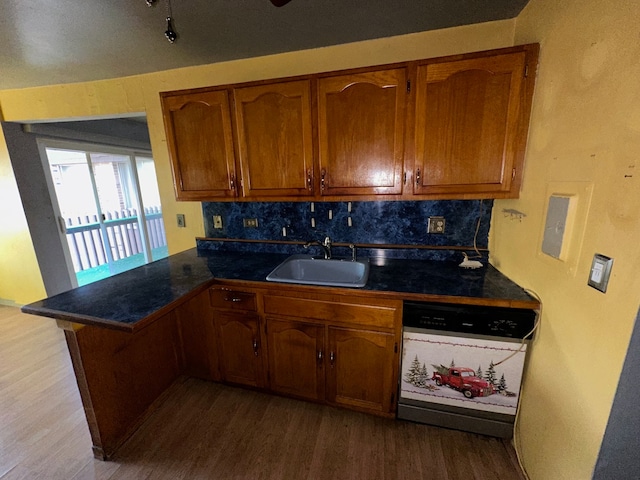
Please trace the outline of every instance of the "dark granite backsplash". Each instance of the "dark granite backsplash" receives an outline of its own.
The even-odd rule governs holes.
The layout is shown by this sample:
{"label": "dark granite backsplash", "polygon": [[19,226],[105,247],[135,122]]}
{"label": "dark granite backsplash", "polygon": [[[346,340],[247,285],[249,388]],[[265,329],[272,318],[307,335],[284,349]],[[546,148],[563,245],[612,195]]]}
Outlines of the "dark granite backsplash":
{"label": "dark granite backsplash", "polygon": [[[206,238],[303,241],[321,240],[328,235],[335,242],[362,244],[423,245],[442,246],[473,246],[479,215],[480,225],[477,236],[477,247],[487,248],[493,200],[443,200],[437,201],[318,202],[221,202],[206,202],[202,204]],[[420,250],[416,249],[386,250],[381,254],[380,250],[360,249],[361,255],[440,260],[461,260],[462,253],[450,250]],[[272,244],[248,244],[198,241],[198,248],[222,250],[253,250],[286,253],[302,253],[299,246]],[[427,221],[430,216],[445,216],[446,224],[445,234],[427,234]],[[223,229],[213,229],[213,215],[221,215],[223,224]],[[242,219],[254,219],[258,221],[258,228],[244,228]],[[282,234],[286,228],[286,237]]]}

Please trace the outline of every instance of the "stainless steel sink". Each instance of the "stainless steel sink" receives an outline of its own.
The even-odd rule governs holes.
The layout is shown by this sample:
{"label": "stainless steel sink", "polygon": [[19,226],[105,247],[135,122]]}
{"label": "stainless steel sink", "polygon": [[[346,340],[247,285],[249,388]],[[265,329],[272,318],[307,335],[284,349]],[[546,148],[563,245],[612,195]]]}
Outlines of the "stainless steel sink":
{"label": "stainless steel sink", "polygon": [[369,271],[369,258],[354,261],[347,259],[324,259],[306,255],[293,255],[280,264],[265,279],[274,282],[347,287],[364,287],[368,279]]}

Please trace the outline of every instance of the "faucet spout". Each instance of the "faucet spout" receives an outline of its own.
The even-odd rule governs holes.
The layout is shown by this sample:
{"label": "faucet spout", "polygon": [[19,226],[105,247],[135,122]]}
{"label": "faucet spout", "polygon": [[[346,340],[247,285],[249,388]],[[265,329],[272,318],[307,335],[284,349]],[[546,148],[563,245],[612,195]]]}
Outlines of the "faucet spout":
{"label": "faucet spout", "polygon": [[302,246],[306,249],[312,246],[318,246],[322,248],[324,256],[324,259],[331,259],[332,255],[331,248],[331,239],[327,236],[323,242],[318,241],[316,240],[307,242]]}

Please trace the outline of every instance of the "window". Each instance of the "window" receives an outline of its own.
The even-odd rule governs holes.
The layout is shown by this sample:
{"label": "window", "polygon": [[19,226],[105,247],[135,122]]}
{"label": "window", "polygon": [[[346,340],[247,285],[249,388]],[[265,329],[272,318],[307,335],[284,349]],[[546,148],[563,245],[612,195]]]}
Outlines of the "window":
{"label": "window", "polygon": [[79,286],[140,266],[151,261],[166,257],[168,252],[154,163],[150,153],[111,147],[45,140],[39,140],[45,154],[51,176],[52,196],[57,201],[61,230],[65,235],[73,268]]}

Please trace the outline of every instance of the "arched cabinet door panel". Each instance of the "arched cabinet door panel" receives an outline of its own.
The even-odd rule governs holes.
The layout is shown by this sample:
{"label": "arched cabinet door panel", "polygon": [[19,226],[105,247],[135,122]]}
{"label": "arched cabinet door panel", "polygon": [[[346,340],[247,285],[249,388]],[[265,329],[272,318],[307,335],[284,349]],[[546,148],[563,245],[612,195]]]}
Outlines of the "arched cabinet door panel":
{"label": "arched cabinet door panel", "polygon": [[327,395],[327,402],[338,405],[383,413],[390,412],[394,404],[394,363],[397,358],[397,347],[393,333],[334,327],[330,326],[328,330]]}
{"label": "arched cabinet door panel", "polygon": [[415,127],[415,161],[413,175],[413,190],[415,194],[430,194],[508,192],[515,177],[520,136],[519,131],[524,100],[525,69],[527,52],[520,52],[454,61],[419,65],[417,71]]}
{"label": "arched cabinet door panel", "polygon": [[232,383],[257,387],[264,387],[263,351],[259,327],[259,318],[256,314],[223,312],[215,311],[214,316],[214,321],[219,359],[219,366],[221,374],[223,380]]}
{"label": "arched cabinet door panel", "polygon": [[267,328],[270,386],[271,390],[283,394],[311,400],[324,400],[324,369],[325,359],[324,334],[325,326],[305,322],[267,317]]}
{"label": "arched cabinet door panel", "polygon": [[310,196],[314,194],[314,177],[310,82],[306,80],[301,80],[233,89],[237,131],[238,151],[242,182],[242,192],[245,197]]}
{"label": "arched cabinet door panel", "polygon": [[321,195],[347,195],[400,194],[402,190],[406,105],[407,99],[407,77],[406,68],[393,69],[318,78],[318,131]]}
{"label": "arched cabinet door panel", "polygon": [[169,151],[173,170],[174,186],[177,200],[203,200],[220,197],[233,197],[237,196],[235,162],[228,92],[224,89],[216,91],[199,92],[174,95],[167,93],[161,94],[163,113]]}

